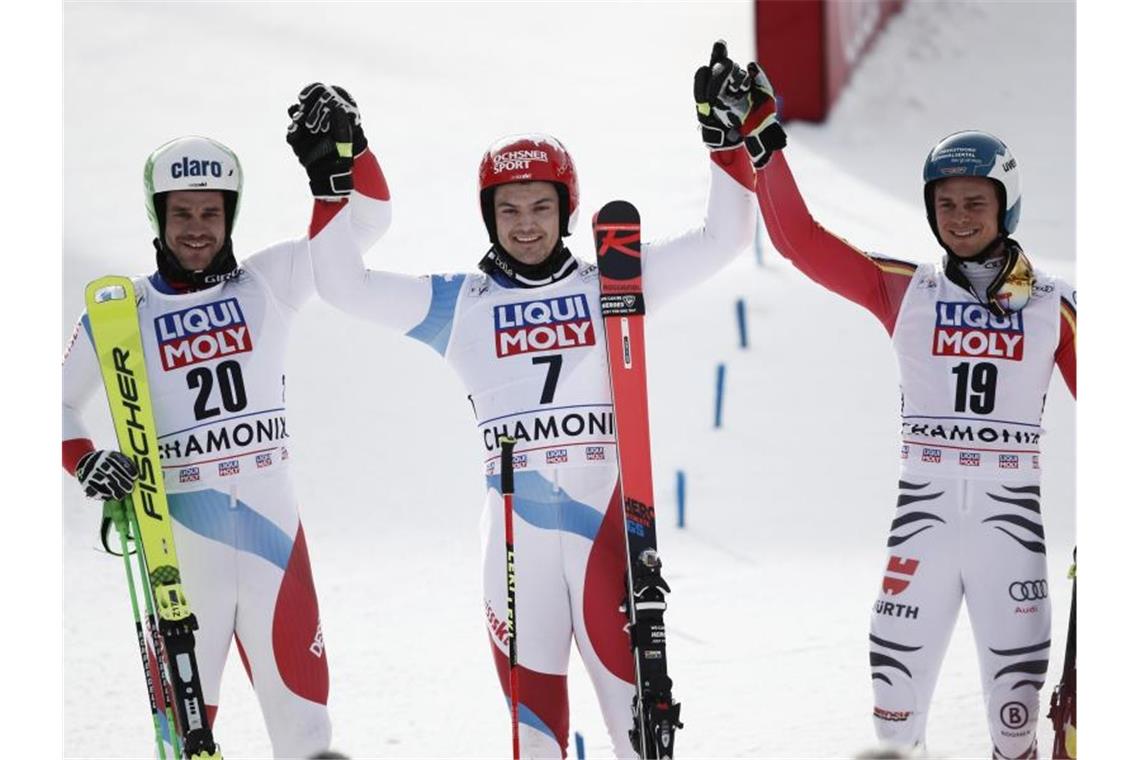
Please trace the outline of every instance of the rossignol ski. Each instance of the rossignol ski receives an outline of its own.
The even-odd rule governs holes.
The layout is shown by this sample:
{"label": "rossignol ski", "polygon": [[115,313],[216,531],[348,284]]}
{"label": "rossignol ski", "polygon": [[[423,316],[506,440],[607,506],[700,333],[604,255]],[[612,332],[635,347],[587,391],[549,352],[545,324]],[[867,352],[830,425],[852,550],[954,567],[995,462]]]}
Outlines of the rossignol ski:
{"label": "rossignol ski", "polygon": [[679,719],[680,705],[672,699],[672,682],[667,673],[664,623],[665,595],[670,589],[661,576],[661,563],[657,548],[651,466],[643,323],[645,308],[642,291],[640,217],[636,208],[626,201],[609,202],[595,215],[593,228],[600,276],[601,310],[606,335],[619,464],[619,488],[625,515],[627,558],[627,598],[625,606],[635,660],[636,690],[632,707],[634,723],[629,736],[640,758],[662,760],[673,757],[675,732],[682,727]]}
{"label": "rossignol ski", "polygon": [[[183,591],[161,467],[133,283],[127,277],[109,276],[92,281],[85,289],[88,325],[100,366],[120,450],[134,460],[139,474],[134,490],[124,502],[126,516],[139,558],[141,583],[147,611],[147,628],[157,662],[163,707],[172,705],[174,724],[170,726],[170,742],[176,756],[199,760],[221,760],[210,728],[195,655],[193,633],[198,624]],[[153,684],[147,683],[156,717],[159,709]],[[146,642],[139,642],[145,656]]]}

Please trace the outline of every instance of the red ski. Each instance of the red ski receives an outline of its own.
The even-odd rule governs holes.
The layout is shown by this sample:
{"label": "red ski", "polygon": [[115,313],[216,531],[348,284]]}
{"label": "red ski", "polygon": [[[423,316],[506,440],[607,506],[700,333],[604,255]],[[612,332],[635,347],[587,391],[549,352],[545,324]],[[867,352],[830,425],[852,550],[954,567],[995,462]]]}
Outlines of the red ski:
{"label": "red ski", "polygon": [[645,305],[642,293],[640,219],[637,209],[626,201],[608,202],[594,218],[594,233],[600,279],[602,317],[606,335],[619,462],[619,488],[625,513],[627,561],[627,599],[625,604],[635,661],[636,691],[632,707],[634,723],[629,736],[640,758],[662,760],[673,757],[674,731],[683,727],[679,720],[680,704],[673,701],[666,663],[664,614],[669,587],[661,577],[661,562],[657,550],[651,465],[644,332]]}

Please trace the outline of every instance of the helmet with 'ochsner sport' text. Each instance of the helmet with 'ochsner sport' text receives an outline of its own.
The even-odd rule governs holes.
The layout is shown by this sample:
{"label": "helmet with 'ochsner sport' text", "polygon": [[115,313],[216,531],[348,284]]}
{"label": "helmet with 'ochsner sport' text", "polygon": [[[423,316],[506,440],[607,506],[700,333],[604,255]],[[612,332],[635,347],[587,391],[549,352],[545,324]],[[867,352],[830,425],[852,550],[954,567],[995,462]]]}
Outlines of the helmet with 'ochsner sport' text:
{"label": "helmet with 'ochsner sport' text", "polygon": [[494,187],[518,182],[543,181],[554,184],[560,203],[560,233],[563,237],[571,234],[576,222],[579,200],[577,173],[569,152],[556,138],[542,134],[524,134],[501,138],[487,149],[480,164],[478,182],[480,207],[492,244],[497,242],[493,204]]}

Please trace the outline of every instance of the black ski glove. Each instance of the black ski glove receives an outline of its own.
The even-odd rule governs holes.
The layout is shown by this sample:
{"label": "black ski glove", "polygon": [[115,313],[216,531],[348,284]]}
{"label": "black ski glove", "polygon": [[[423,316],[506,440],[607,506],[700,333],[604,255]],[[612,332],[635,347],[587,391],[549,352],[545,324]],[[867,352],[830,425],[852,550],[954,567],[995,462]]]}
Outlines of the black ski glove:
{"label": "black ski glove", "polygon": [[738,147],[743,139],[740,129],[747,107],[747,100],[750,83],[746,72],[728,58],[726,42],[718,40],[713,47],[709,63],[698,68],[694,76],[694,97],[703,140],[708,148],[715,151],[728,150]]}
{"label": "black ski glove", "polygon": [[332,88],[321,83],[315,83],[306,87],[299,93],[298,102],[289,107],[288,111],[291,121],[285,138],[309,176],[311,190],[314,197],[327,200],[335,200],[348,195],[352,191],[353,115],[348,109],[348,103]]}
{"label": "black ski glove", "polygon": [[110,450],[94,450],[83,455],[78,462],[75,474],[87,497],[105,500],[120,500],[130,493],[138,476],[138,471],[134,462],[130,458],[118,451]]}
{"label": "black ski glove", "polygon": [[361,118],[358,106],[354,98],[342,87],[333,85],[332,89],[336,92],[342,102],[341,107],[352,117],[353,123],[352,136],[352,154],[354,158],[360,155],[369,146],[362,127]]}
{"label": "black ski glove", "polygon": [[749,89],[748,108],[742,120],[741,131],[744,135],[745,146],[756,169],[760,169],[770,160],[772,153],[785,147],[787,142],[786,134],[778,120],[774,90],[763,70],[754,62],[748,64]]}

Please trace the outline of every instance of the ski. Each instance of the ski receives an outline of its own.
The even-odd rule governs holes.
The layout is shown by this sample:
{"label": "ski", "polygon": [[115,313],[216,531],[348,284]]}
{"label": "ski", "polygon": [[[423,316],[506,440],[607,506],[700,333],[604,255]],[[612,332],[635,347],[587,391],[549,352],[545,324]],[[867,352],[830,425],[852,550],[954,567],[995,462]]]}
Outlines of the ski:
{"label": "ski", "polygon": [[1052,757],[1058,760],[1073,760],[1077,757],[1076,750],[1077,722],[1077,676],[1076,653],[1077,619],[1076,548],[1073,550],[1073,563],[1067,576],[1073,581],[1067,638],[1062,675],[1052,694],[1048,716],[1051,720],[1054,730],[1054,741]]}
{"label": "ski", "polygon": [[625,515],[627,558],[627,597],[625,605],[635,662],[635,694],[632,706],[633,724],[629,737],[640,758],[662,760],[673,757],[674,732],[683,727],[679,719],[680,705],[672,699],[672,682],[667,673],[664,623],[665,595],[670,589],[661,576],[661,561],[657,549],[651,465],[644,336],[645,306],[642,291],[640,217],[636,207],[625,201],[611,201],[596,214],[593,227],[601,291],[601,312],[606,336],[619,465],[619,488]]}
{"label": "ski", "polygon": [[120,451],[133,458],[139,474],[133,493],[128,497],[127,516],[139,555],[148,626],[159,670],[163,702],[174,707],[174,726],[170,726],[171,744],[175,754],[194,760],[220,760],[221,756],[210,729],[194,649],[194,633],[198,624],[183,591],[158,450],[156,426],[154,422],[133,282],[127,277],[109,276],[92,281],[86,288],[87,323],[99,362]]}

